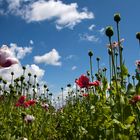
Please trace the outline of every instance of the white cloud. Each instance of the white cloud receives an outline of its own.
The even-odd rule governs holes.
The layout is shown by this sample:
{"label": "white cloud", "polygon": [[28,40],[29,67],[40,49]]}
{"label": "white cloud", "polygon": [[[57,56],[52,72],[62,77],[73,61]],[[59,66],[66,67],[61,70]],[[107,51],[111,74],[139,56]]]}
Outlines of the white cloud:
{"label": "white cloud", "polygon": [[41,56],[36,56],[34,57],[34,61],[37,63],[44,63],[49,65],[60,66],[61,66],[62,63],[59,61],[61,57],[57,51],[58,50],[52,49],[53,50]]}
{"label": "white cloud", "polygon": [[31,53],[32,51],[32,47],[18,47],[17,44],[13,43],[11,43],[10,46],[11,48],[10,49],[18,59],[23,59],[26,55],[27,53]]}
{"label": "white cloud", "polygon": [[43,0],[39,0],[28,2],[30,1],[20,0],[7,0],[8,6],[8,12],[6,13],[11,13],[13,14],[21,17],[28,22],[37,22],[47,20],[54,20],[56,24],[56,28],[60,30],[61,29],[65,27],[72,28],[83,20],[86,19],[92,19],[94,18],[94,14],[93,13],[88,11],[87,8],[83,8],[80,12],[78,9],[78,4],[76,3],[65,4],[60,0],[47,0],[49,1]]}
{"label": "white cloud", "polygon": [[99,31],[100,34],[103,35],[105,31],[105,28],[101,28]]}
{"label": "white cloud", "polygon": [[32,45],[35,43],[33,42],[35,41],[31,40],[28,42]]}
{"label": "white cloud", "polygon": [[[26,83],[27,83],[28,79],[29,81],[28,73],[30,72],[32,74],[30,78],[30,82],[33,86],[34,82],[34,75],[38,76],[37,77],[36,80],[37,84],[38,82],[40,86],[40,90],[38,94],[36,95],[39,96],[43,89],[42,86],[43,88],[43,86],[46,82],[42,80],[42,79],[44,75],[45,71],[37,66],[38,65],[33,64],[31,65],[26,65],[25,75],[24,75]],[[6,89],[8,89],[9,85],[11,83],[12,75],[11,77],[11,72],[14,72],[14,76],[13,77],[14,79],[19,78],[22,74],[23,76],[23,71],[22,66],[19,62],[19,64],[12,65],[11,67],[3,69],[0,69],[0,77],[1,75],[3,79],[7,81]],[[32,96],[33,91],[31,87],[29,90],[29,94],[31,94]],[[37,90],[36,88],[35,90]]]}
{"label": "white cloud", "polygon": [[11,11],[18,10],[19,6],[20,8],[21,0],[7,0],[8,4],[9,4],[8,7],[9,11]]}
{"label": "white cloud", "polygon": [[93,31],[93,28],[96,26],[93,24],[91,25],[90,25],[88,29],[91,31]]}
{"label": "white cloud", "polygon": [[94,35],[90,35],[86,33],[82,35],[80,35],[80,39],[83,40],[91,42],[98,42],[99,40],[99,38]]}
{"label": "white cloud", "polygon": [[77,66],[73,66],[72,69],[72,70],[76,70],[77,68]]}
{"label": "white cloud", "polygon": [[65,58],[69,60],[70,59],[74,58],[75,56],[76,55],[71,55],[73,54],[69,55]]}

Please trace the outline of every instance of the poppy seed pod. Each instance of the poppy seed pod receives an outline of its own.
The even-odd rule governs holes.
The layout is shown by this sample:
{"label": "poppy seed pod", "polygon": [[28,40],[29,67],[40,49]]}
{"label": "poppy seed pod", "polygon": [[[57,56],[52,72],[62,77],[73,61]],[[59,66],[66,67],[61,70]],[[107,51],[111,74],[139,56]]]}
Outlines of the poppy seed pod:
{"label": "poppy seed pod", "polygon": [[90,57],[93,56],[93,52],[91,51],[89,51],[88,54]]}
{"label": "poppy seed pod", "polygon": [[108,54],[111,55],[112,55],[112,53],[111,49],[108,49]]}
{"label": "poppy seed pod", "polygon": [[101,59],[98,57],[95,59],[98,61]]}
{"label": "poppy seed pod", "polygon": [[119,22],[121,19],[121,18],[119,13],[115,13],[117,14],[114,14],[114,22],[115,20],[118,24]]}
{"label": "poppy seed pod", "polygon": [[106,27],[106,32],[105,30],[106,36],[110,37],[113,36],[114,32],[113,33],[113,28],[111,26],[107,26],[109,27]]}
{"label": "poppy seed pod", "polygon": [[140,39],[140,32],[137,32],[136,35],[136,37],[139,41]]}

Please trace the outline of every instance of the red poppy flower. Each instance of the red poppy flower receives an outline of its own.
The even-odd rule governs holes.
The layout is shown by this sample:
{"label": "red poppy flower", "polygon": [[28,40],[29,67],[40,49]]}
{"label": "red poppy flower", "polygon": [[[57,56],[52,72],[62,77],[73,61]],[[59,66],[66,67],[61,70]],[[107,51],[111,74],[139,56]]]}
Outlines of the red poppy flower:
{"label": "red poppy flower", "polygon": [[140,95],[135,95],[133,98],[133,100],[137,102],[138,101],[140,101]]}
{"label": "red poppy flower", "polygon": [[34,105],[36,102],[35,100],[31,100],[27,101],[30,106]]}
{"label": "red poppy flower", "polygon": [[22,104],[16,103],[15,106],[18,107]]}
{"label": "red poppy flower", "polygon": [[18,99],[18,103],[22,105],[24,102],[26,98],[26,96],[22,96]]}
{"label": "red poppy flower", "polygon": [[134,104],[138,102],[139,100],[140,102],[140,95],[137,95],[133,96],[133,97],[129,102],[129,103]]}
{"label": "red poppy flower", "polygon": [[96,80],[97,81],[91,82],[90,81],[89,86],[99,86],[100,85],[100,81]]}
{"label": "red poppy flower", "polygon": [[88,97],[90,95],[86,93],[85,93],[81,95],[84,97]]}
{"label": "red poppy flower", "polygon": [[89,84],[89,78],[87,76],[83,75],[81,75],[80,78],[75,81],[77,85],[81,88],[88,88]]}
{"label": "red poppy flower", "polygon": [[25,102],[24,102],[23,106],[26,108],[30,106],[28,102],[29,101]]}

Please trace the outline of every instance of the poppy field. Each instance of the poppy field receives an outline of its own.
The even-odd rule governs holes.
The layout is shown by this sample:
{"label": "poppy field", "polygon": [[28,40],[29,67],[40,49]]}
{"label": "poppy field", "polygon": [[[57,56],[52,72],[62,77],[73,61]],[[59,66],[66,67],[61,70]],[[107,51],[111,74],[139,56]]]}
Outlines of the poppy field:
{"label": "poppy field", "polygon": [[[52,95],[47,85],[40,86],[37,82],[37,76],[30,73],[26,73],[26,67],[23,66],[23,75],[15,79],[14,78],[14,72],[11,72],[11,82],[9,83],[0,75],[0,140],[139,140],[140,136],[140,60],[136,60],[136,64],[135,75],[131,76],[128,72],[128,69],[124,63],[123,52],[123,39],[120,38],[120,26],[121,18],[119,13],[114,15],[114,21],[116,24],[116,29],[114,29],[110,26],[106,27],[105,33],[108,41],[107,51],[108,51],[109,68],[100,69],[100,58],[96,58],[97,62],[98,70],[96,74],[93,74],[92,61],[94,56],[92,50],[86,53],[89,58],[89,70],[86,74],[81,74],[78,78],[74,79],[76,85],[74,89],[70,84],[67,85],[68,91],[66,97],[64,94],[64,89],[61,87],[61,96],[57,97],[57,105],[52,100]],[[7,47],[0,48],[0,68],[3,69],[19,63],[16,59],[11,57]],[[112,37],[116,31],[118,41],[112,43]],[[136,32],[136,41],[140,44],[140,32]],[[42,93],[41,95],[38,94],[41,87]],[[25,74],[28,74],[28,79],[25,79]],[[31,83],[31,78],[33,79]]]}

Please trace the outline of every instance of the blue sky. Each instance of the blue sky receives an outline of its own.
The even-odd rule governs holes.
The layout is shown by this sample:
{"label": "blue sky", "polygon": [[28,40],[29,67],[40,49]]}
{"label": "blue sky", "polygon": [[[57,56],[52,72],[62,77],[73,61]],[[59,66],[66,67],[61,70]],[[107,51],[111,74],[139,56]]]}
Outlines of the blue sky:
{"label": "blue sky", "polygon": [[[108,69],[108,61],[107,48],[108,40],[104,33],[105,27],[109,25],[113,26],[114,30],[114,35],[112,39],[113,41],[117,41],[116,34],[116,28],[115,23],[113,20],[113,15],[118,12],[120,13],[122,19],[120,24],[121,32],[121,38],[126,39],[123,43],[124,49],[124,56],[126,64],[129,68],[130,73],[134,75],[135,64],[135,60],[138,60],[140,55],[140,49],[138,45],[138,42],[135,37],[136,32],[140,32],[140,22],[139,18],[140,8],[139,9],[140,1],[138,0],[133,1],[131,0],[124,1],[120,0],[109,0],[105,1],[101,0],[33,0],[0,0],[0,45],[7,45],[12,48],[14,55],[18,58],[20,62],[20,66],[15,66],[11,70],[17,71],[18,75],[22,69],[20,67],[23,65],[28,67],[28,71],[33,70],[33,73],[37,74],[39,78],[47,83],[51,91],[55,94],[59,93],[62,87],[66,87],[67,84],[73,84],[75,79],[86,72],[89,68],[89,62],[88,51],[92,50],[94,54],[93,59],[93,72],[97,73],[96,57],[101,57],[101,67],[106,66]],[[0,74],[5,77],[10,70],[7,70],[7,72],[1,69]]]}

